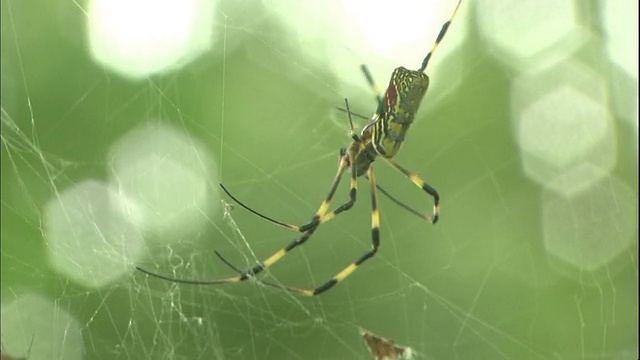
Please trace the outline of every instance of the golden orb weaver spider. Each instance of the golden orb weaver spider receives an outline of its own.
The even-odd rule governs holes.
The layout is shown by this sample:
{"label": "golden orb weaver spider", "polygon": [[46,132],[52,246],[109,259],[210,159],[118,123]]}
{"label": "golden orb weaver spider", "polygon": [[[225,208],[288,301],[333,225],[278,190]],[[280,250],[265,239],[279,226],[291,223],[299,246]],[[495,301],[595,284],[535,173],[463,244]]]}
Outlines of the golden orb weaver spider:
{"label": "golden orb weaver spider", "polygon": [[[345,103],[350,125],[350,135],[353,141],[348,147],[340,150],[338,171],[331,185],[329,192],[312,218],[308,223],[299,226],[275,220],[254,210],[237,199],[220,183],[221,188],[238,204],[255,215],[280,226],[302,233],[301,235],[263,261],[247,270],[240,270],[228,261],[218,251],[214,252],[223,262],[237,272],[236,276],[212,280],[196,280],[180,279],[154,273],[136,266],[137,270],[154,277],[178,283],[198,285],[208,285],[241,282],[254,277],[274,264],[296,247],[305,243],[313,234],[320,224],[324,223],[341,213],[350,209],[356,201],[357,187],[357,178],[364,175],[369,179],[370,185],[372,213],[371,248],[327,281],[312,289],[292,287],[259,280],[262,284],[302,295],[313,296],[323,293],[350,275],[363,263],[375,255],[380,245],[379,232],[379,214],[377,189],[407,210],[434,224],[438,221],[439,211],[439,196],[436,190],[414,173],[397,164],[392,158],[399,150],[407,132],[428,89],[429,79],[425,71],[431,56],[445,35],[457,12],[462,0],[459,0],[448,21],[444,23],[432,47],[418,70],[410,70],[400,66],[394,70],[385,93],[381,95],[367,67],[363,64],[361,68],[378,101],[378,108],[359,135],[355,133],[348,102],[345,98]],[[434,199],[432,216],[422,214],[401,203],[376,184],[372,163],[379,156],[398,170]],[[351,169],[349,200],[330,212],[329,206],[341,180],[347,169]]]}

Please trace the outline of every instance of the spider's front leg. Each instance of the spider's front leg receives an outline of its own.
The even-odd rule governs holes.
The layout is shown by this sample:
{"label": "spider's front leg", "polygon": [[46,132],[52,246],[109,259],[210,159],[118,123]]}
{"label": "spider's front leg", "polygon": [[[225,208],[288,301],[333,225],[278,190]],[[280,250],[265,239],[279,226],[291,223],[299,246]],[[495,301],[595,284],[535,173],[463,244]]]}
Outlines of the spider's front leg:
{"label": "spider's front leg", "polygon": [[[327,221],[336,215],[351,208],[356,201],[357,183],[356,173],[352,171],[350,196],[348,201],[333,211],[328,211],[332,199],[338,187],[345,172],[348,167],[353,167],[353,162],[350,158],[350,154],[345,149],[341,149],[340,154],[338,171],[331,185],[330,190],[318,209],[310,222],[299,227],[294,225],[277,222],[250,209],[249,210],[268,220],[303,233],[302,235],[294,239],[288,244],[270,256],[265,260],[256,264],[251,268],[245,271],[239,270],[220,254],[216,251],[217,256],[224,262],[238,272],[237,281],[243,281],[265,270],[281,259],[285,255],[292,250],[300,245],[304,244],[312,235],[320,224]],[[246,206],[239,202],[241,206],[246,207]]]}
{"label": "spider's front leg", "polygon": [[328,211],[330,204],[340,182],[340,178],[336,178],[332,184],[330,190],[310,222],[299,227],[298,231],[303,232],[314,230],[321,224],[331,219],[341,213],[350,209],[355,204],[357,195],[357,175],[354,168],[350,153],[345,148],[341,148],[340,153],[339,162],[343,168],[342,175],[348,167],[351,167],[351,178],[349,195],[349,199],[332,211]]}
{"label": "spider's front leg", "polygon": [[[226,194],[239,205],[255,215],[264,219],[274,224],[302,233],[313,230],[319,225],[331,219],[338,214],[351,208],[356,201],[357,187],[357,176],[350,155],[345,148],[341,148],[339,158],[339,168],[329,191],[327,195],[310,221],[302,225],[296,225],[276,220],[253,209],[238,199],[226,189],[225,185],[219,184]],[[343,204],[339,206],[334,210],[328,212],[328,209],[344,173],[348,167],[352,168],[351,182],[349,195],[349,199]]]}

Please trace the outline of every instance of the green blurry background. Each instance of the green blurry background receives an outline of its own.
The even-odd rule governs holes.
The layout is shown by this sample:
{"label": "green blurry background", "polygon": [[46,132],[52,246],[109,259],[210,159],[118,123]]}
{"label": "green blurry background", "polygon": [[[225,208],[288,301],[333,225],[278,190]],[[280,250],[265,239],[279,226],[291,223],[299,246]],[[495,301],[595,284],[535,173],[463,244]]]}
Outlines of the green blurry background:
{"label": "green blurry background", "polygon": [[[638,357],[637,226],[630,244],[610,265],[592,272],[573,269],[545,252],[542,224],[542,188],[524,175],[513,130],[510,94],[514,73],[480,35],[474,12],[450,30],[466,32],[463,46],[443,57],[433,56],[439,72],[429,74],[444,93],[429,94],[397,160],[436,187],[442,196],[441,222],[432,227],[381,197],[381,252],[344,282],[319,298],[301,298],[250,283],[212,287],[178,285],[147,277],[135,271],[101,290],[84,288],[53,272],[48,265],[42,225],[42,205],[66,188],[87,178],[106,179],[105,156],[113,142],[136,126],[153,120],[172,125],[206,144],[216,160],[220,179],[241,199],[276,218],[303,224],[315,211],[335,174],[338,149],[348,143],[348,125],[344,114],[335,109],[348,97],[353,111],[369,116],[375,105],[370,94],[353,94],[329,68],[306,59],[292,32],[260,4],[221,3],[220,10],[230,17],[216,23],[216,48],[176,72],[135,82],[110,73],[92,62],[84,46],[82,4],[70,2],[2,0],[2,307],[25,293],[38,293],[75,318],[80,326],[83,359],[371,359],[358,332],[361,327],[415,349],[423,359],[634,359]],[[163,246],[154,246],[142,265],[169,274],[177,258],[190,263],[174,275],[187,278],[216,278],[233,273],[213,255],[216,248],[241,267],[270,255],[296,235],[262,221],[236,206],[231,215],[247,244],[223,214],[222,204],[214,203],[207,231],[179,240],[171,253]],[[360,179],[360,200],[352,211],[322,226],[311,241],[275,265],[269,275],[286,284],[306,287],[323,282],[369,247],[370,215],[366,180]],[[24,353],[34,335],[32,359],[59,358],[71,340],[55,343],[34,323],[10,328],[2,326],[3,345],[15,356]],[[637,204],[637,117],[630,121],[615,117],[618,161],[612,173],[634,190],[632,202]],[[381,161],[375,164],[379,183],[415,208],[430,210],[431,200]],[[575,57],[591,66],[591,56],[605,52],[597,1],[574,2],[595,39],[577,51]],[[347,180],[336,196],[336,203],[347,198]],[[612,72],[603,72],[605,86],[614,87]],[[444,84],[452,77],[463,79],[458,87]],[[388,81],[388,74],[374,74],[381,85]],[[483,7],[483,1],[468,1],[462,6]],[[631,99],[637,99],[637,79],[633,85]]]}

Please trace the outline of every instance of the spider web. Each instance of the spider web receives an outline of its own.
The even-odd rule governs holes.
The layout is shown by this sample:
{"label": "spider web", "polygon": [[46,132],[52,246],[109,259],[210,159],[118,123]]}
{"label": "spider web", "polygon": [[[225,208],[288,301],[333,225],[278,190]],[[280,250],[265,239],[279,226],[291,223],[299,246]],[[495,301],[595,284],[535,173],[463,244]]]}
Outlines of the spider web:
{"label": "spider web", "polygon": [[[381,87],[395,66],[416,67],[430,45],[413,46],[409,56],[398,50],[413,34],[389,44],[382,31],[374,36],[387,46],[382,54],[350,33],[327,35],[332,23],[321,15],[328,9],[357,25],[359,6],[302,2],[298,10],[285,2],[217,4],[212,47],[177,70],[133,80],[96,65],[84,48],[88,2],[41,2],[37,7],[10,0],[2,3],[2,355],[37,359],[372,359],[360,333],[370,332],[412,348],[415,359],[634,359],[638,357],[637,308],[637,75],[600,64],[591,65],[603,77],[614,124],[615,162],[598,178],[588,165],[591,196],[581,202],[548,190],[523,162],[524,139],[515,135],[513,121],[527,105],[524,94],[533,93],[523,64],[514,65],[481,29],[484,9],[498,9],[509,18],[509,1],[465,2],[428,68],[432,86],[397,160],[437,188],[442,196],[441,220],[435,227],[410,214],[380,194],[381,246],[377,255],[321,297],[305,298],[264,286],[252,279],[241,284],[199,286],[171,283],[136,272],[134,266],[177,278],[206,280],[236,275],[213,254],[216,249],[238,268],[253,266],[287,244],[297,234],[259,219],[233,203],[217,187],[222,181],[234,195],[266,215],[296,224],[307,223],[325,196],[335,172],[339,148],[348,144],[348,120],[340,108],[346,96],[353,112],[369,117],[375,106],[374,98],[358,68],[366,62]],[[297,287],[319,286],[370,247],[369,183],[361,177],[356,206],[320,227],[312,238],[271,267],[260,279]],[[374,164],[378,183],[409,206],[429,211],[432,199],[380,160]],[[431,3],[435,11],[423,16],[430,30],[419,43],[430,44],[453,4]],[[604,22],[605,12],[579,3],[591,24]],[[333,201],[334,207],[347,199],[348,180],[343,181]],[[602,54],[606,44],[597,41],[579,51]],[[553,243],[560,230],[562,244]]]}

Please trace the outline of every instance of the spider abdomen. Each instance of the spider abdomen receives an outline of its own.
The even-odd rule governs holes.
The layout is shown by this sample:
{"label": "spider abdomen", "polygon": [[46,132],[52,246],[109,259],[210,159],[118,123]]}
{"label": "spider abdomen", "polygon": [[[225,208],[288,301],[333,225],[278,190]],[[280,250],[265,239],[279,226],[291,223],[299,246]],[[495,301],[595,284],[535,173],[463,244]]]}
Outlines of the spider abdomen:
{"label": "spider abdomen", "polygon": [[421,71],[410,70],[403,67],[398,67],[393,71],[390,81],[379,108],[376,121],[372,125],[372,141],[377,153],[387,158],[392,158],[400,149],[401,145],[405,138],[405,135],[413,121],[420,104],[426,93],[429,85],[429,77]]}

